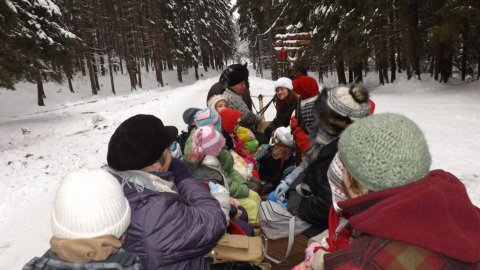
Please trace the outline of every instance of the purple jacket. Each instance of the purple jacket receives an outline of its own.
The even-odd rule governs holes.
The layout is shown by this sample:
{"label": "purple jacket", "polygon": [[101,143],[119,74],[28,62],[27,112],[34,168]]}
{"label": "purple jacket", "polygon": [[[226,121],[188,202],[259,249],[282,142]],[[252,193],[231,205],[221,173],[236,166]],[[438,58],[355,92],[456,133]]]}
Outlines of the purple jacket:
{"label": "purple jacket", "polygon": [[[127,240],[124,246],[126,250],[137,254],[140,258],[141,262],[145,269],[200,269],[211,269],[203,256],[211,251],[226,230],[226,219],[217,200],[212,197],[201,181],[188,177],[180,182],[177,187],[178,193],[160,192],[146,188],[142,190],[132,185],[124,184],[124,193],[130,204],[132,211],[132,221],[128,229]],[[165,173],[159,176],[163,179],[171,179],[172,173]]]}

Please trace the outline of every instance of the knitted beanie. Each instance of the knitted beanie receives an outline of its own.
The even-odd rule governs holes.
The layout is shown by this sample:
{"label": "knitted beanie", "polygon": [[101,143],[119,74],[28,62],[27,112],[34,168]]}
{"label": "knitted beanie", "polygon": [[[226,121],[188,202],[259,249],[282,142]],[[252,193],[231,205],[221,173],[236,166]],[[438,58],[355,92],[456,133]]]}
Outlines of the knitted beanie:
{"label": "knitted beanie", "polygon": [[349,126],[342,134],[339,143],[339,155],[341,159],[351,176],[363,186],[372,191],[376,191],[403,185],[416,181],[424,177],[429,171],[431,163],[431,158],[426,140],[421,130],[414,122],[402,115],[389,113],[372,115],[356,122]]}
{"label": "knitted beanie", "polygon": [[336,88],[324,89],[313,103],[313,108],[316,126],[312,127],[318,131],[318,135],[322,136],[327,142],[339,136],[342,131],[356,119],[364,117],[368,115],[369,107],[368,98],[369,100],[369,93],[363,86],[357,85],[353,85],[349,86],[343,86]]}
{"label": "knitted beanie", "polygon": [[229,133],[227,134],[232,134],[234,131],[236,125],[241,116],[241,112],[238,111],[230,108],[226,108],[222,110],[219,113],[221,117],[221,124],[223,129]]}
{"label": "knitted beanie", "polygon": [[183,119],[184,123],[188,125],[189,126],[193,124],[194,124],[194,117],[197,112],[201,110],[202,109],[196,108],[189,108],[183,112]]}
{"label": "knitted beanie", "polygon": [[346,200],[350,198],[346,190],[345,185],[343,181],[343,175],[342,171],[344,168],[344,166],[340,160],[338,152],[331,163],[328,169],[327,173],[327,177],[332,193],[332,202],[335,210],[338,214],[341,210],[338,206],[338,202]]}
{"label": "knitted beanie", "polygon": [[294,139],[291,133],[291,128],[289,127],[278,127],[274,132],[271,139],[271,143],[269,144],[273,145],[277,142],[274,141],[277,140],[287,146],[292,147],[294,146]]}
{"label": "knitted beanie", "polygon": [[286,77],[282,77],[280,78],[274,82],[274,87],[275,91],[278,87],[283,87],[288,89],[290,92],[293,89],[292,80]]}
{"label": "knitted beanie", "polygon": [[370,106],[368,100],[368,93],[367,96],[367,102],[364,102],[363,99],[359,100],[355,95],[360,94],[363,87],[359,85],[352,85],[348,87],[344,86],[339,87],[328,91],[328,106],[333,110],[339,114],[350,118],[354,120],[365,117],[369,114]]}
{"label": "knitted beanie", "polygon": [[192,138],[193,146],[192,153],[197,160],[202,158],[206,155],[217,157],[222,149],[225,145],[225,139],[222,134],[215,129],[211,124],[206,126],[202,126],[196,129],[193,134]]}
{"label": "knitted beanie", "polygon": [[223,95],[215,95],[211,97],[207,102],[207,106],[212,109],[215,109],[215,105],[220,101],[222,100],[226,102],[226,100]]}
{"label": "knitted beanie", "polygon": [[139,170],[155,163],[163,153],[177,137],[178,131],[176,127],[172,126],[164,126],[163,122],[158,118],[152,115],[145,115],[139,114],[124,121],[115,131],[110,139],[108,147],[107,160],[109,166],[116,170],[124,171],[125,170]]}
{"label": "knitted beanie", "polygon": [[81,169],[81,170],[71,173],[65,177],[57,190],[52,211],[52,230],[55,237],[66,239],[94,238],[99,236],[110,235],[120,238],[127,229],[131,220],[131,213],[129,203],[125,197],[121,186],[115,177],[103,169]]}
{"label": "knitted beanie", "polygon": [[215,126],[214,127],[218,130],[216,131],[222,132],[221,119],[221,118],[215,109],[206,108],[199,111],[195,114],[194,120],[197,127],[205,126],[210,124]]}
{"label": "knitted beanie", "polygon": [[302,75],[293,81],[293,87],[298,95],[300,96],[301,100],[308,99],[308,98],[316,96],[319,92],[319,87],[317,81],[313,78],[309,76]]}

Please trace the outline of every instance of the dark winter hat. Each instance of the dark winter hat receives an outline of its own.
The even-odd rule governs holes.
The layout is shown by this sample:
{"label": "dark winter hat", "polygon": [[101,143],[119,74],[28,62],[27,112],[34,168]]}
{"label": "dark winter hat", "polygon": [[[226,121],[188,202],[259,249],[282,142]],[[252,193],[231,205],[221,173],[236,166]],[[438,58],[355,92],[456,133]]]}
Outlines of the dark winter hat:
{"label": "dark winter hat", "polygon": [[239,83],[245,81],[245,83],[248,79],[243,73],[236,71],[231,71],[229,75],[227,85],[227,87],[230,87],[235,85]]}
{"label": "dark winter hat", "polygon": [[196,108],[189,108],[183,112],[183,119],[184,123],[188,125],[189,126],[193,124],[194,124],[194,117],[197,112],[201,110],[202,109]]}
{"label": "dark winter hat", "polygon": [[372,191],[376,191],[408,184],[416,181],[426,176],[429,171],[431,163],[431,158],[426,140],[421,130],[414,122],[402,115],[389,113],[383,113],[367,117],[357,121],[351,125],[343,132],[339,141],[339,157],[353,178],[366,188]]}
{"label": "dark winter hat", "polygon": [[152,115],[148,115],[138,114],[124,121],[115,131],[110,140],[108,147],[107,159],[108,165],[114,169],[122,171],[127,170],[138,170],[148,166],[156,162],[160,157],[166,148],[176,139],[178,132],[177,128],[173,126],[164,126],[163,122],[158,118]]}
{"label": "dark winter hat", "polygon": [[232,72],[237,72],[243,75],[244,79],[245,77],[248,85],[248,81],[249,73],[247,66],[247,63],[243,63],[245,64],[233,64],[223,71],[219,79],[219,82],[224,85],[227,86],[228,84],[228,80]]}
{"label": "dark winter hat", "polygon": [[316,122],[319,126],[319,129],[327,133],[326,135],[333,137],[338,137],[345,128],[354,121],[360,118],[366,117],[369,113],[370,106],[368,102],[369,98],[369,93],[364,86],[355,84],[348,86],[341,86],[336,88],[324,89],[314,103],[313,108],[315,114]]}
{"label": "dark winter hat", "polygon": [[309,76],[302,75],[297,78],[297,79],[293,80],[293,87],[296,92],[300,96],[302,100],[312,97],[316,96],[319,92],[319,87],[317,81],[313,78]]}

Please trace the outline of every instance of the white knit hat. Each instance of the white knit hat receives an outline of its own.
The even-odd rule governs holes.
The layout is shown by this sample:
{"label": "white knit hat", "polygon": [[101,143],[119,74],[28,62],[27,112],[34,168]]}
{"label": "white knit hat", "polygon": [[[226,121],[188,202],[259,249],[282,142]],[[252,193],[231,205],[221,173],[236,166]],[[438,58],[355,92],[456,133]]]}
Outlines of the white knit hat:
{"label": "white knit hat", "polygon": [[215,109],[215,105],[220,101],[222,100],[226,101],[226,100],[223,95],[215,95],[211,97],[207,102],[207,106],[213,109]]}
{"label": "white knit hat", "polygon": [[129,203],[123,193],[122,187],[114,176],[102,169],[82,169],[66,176],[57,191],[52,211],[52,230],[55,237],[66,239],[75,239],[92,238],[105,235],[114,235],[119,239],[129,226],[131,218],[131,213]]}
{"label": "white knit hat", "polygon": [[287,88],[290,92],[293,89],[292,80],[286,77],[282,77],[278,79],[274,83],[274,89],[277,89],[279,87],[283,87]]}
{"label": "white knit hat", "polygon": [[294,145],[294,139],[291,133],[291,128],[289,127],[280,127],[276,129],[272,136],[271,143],[270,142],[271,145],[275,143],[275,138],[277,139],[285,145],[291,147],[295,146]]}

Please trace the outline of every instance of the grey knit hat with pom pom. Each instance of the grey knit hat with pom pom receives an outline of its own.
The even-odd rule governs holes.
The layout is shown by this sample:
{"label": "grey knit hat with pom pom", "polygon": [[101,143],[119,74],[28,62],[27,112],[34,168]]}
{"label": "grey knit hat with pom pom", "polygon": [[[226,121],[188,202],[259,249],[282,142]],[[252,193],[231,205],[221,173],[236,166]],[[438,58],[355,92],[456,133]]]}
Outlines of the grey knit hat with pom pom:
{"label": "grey knit hat with pom pom", "polygon": [[328,92],[328,102],[329,107],[339,114],[350,118],[353,120],[365,117],[368,113],[370,106],[368,102],[368,93],[362,86],[358,85],[352,85],[349,87],[345,86],[336,88]]}
{"label": "grey knit hat with pom pom", "polygon": [[372,191],[376,191],[404,185],[419,180],[428,174],[431,163],[431,158],[426,140],[421,130],[414,122],[402,115],[389,113],[368,116],[352,124],[343,132],[339,141],[339,156],[352,177],[363,186]]}
{"label": "grey knit hat with pom pom", "polygon": [[348,86],[342,86],[335,88],[324,89],[320,94],[313,106],[315,113],[317,128],[325,133],[324,136],[338,137],[345,128],[354,121],[360,118],[367,116],[369,111],[370,106],[368,102],[369,97],[369,93],[363,85],[353,84]]}

